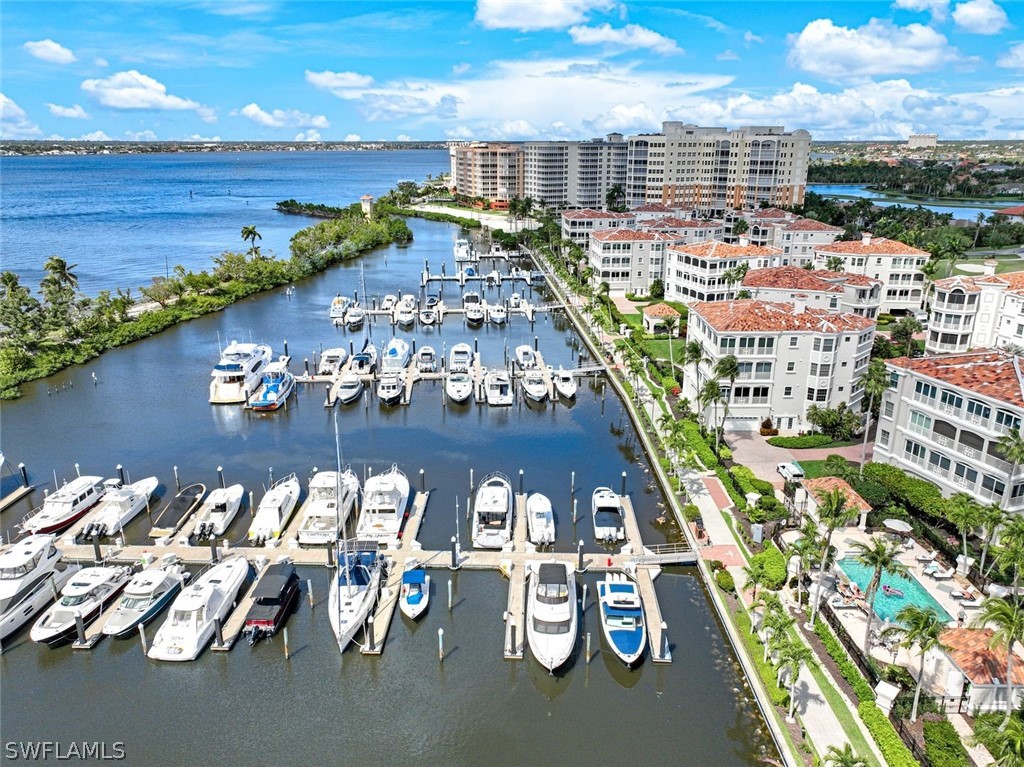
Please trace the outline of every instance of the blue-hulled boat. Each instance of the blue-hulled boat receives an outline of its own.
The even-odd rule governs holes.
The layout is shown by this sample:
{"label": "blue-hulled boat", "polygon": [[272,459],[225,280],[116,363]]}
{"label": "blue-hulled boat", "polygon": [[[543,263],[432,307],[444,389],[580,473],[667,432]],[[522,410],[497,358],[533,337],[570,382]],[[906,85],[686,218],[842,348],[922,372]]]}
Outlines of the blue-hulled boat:
{"label": "blue-hulled boat", "polygon": [[400,603],[400,608],[403,614],[414,621],[426,611],[429,602],[430,578],[423,569],[418,567],[413,569],[407,569],[403,574]]}
{"label": "blue-hulled boat", "polygon": [[101,633],[119,638],[135,635],[138,625],[144,625],[156,617],[176,596],[190,576],[174,555],[166,555],[163,565],[158,568],[147,569],[135,574],[127,585],[116,609],[103,626]]}
{"label": "blue-hulled boat", "polygon": [[642,658],[646,644],[646,630],[641,599],[636,583],[628,579],[624,574],[608,573],[605,579],[598,582],[598,598],[601,627],[605,638],[615,653],[630,668]]}
{"label": "blue-hulled boat", "polygon": [[248,408],[259,411],[273,411],[285,406],[295,386],[295,377],[287,370],[287,358],[283,358],[268,365],[263,372],[260,386],[248,401]]}

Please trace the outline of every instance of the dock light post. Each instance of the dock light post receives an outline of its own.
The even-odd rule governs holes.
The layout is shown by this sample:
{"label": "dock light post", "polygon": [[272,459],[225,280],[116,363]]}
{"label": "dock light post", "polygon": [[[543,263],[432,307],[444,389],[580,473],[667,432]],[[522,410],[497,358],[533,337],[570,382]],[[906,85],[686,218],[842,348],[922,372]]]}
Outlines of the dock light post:
{"label": "dock light post", "polygon": [[626,494],[626,486],[627,474],[624,470],[621,474],[621,490],[620,495],[625,496]]}
{"label": "dock light post", "polygon": [[421,492],[425,492],[425,471],[422,467],[419,471],[421,488]]}
{"label": "dock light post", "polygon": [[523,494],[524,486],[524,470],[520,468],[519,473],[519,492],[521,496]]}
{"label": "dock light post", "polygon": [[444,631],[443,628],[438,628],[438,643],[439,661],[443,664],[444,656],[444,643],[443,639],[444,635]]}
{"label": "dock light post", "polygon": [[[124,484],[125,480],[125,474],[122,464],[117,464],[116,468],[121,484]],[[76,472],[78,467],[76,463]]]}
{"label": "dock light post", "polygon": [[218,465],[216,469],[218,475],[220,486],[222,489],[226,487],[223,467]]}
{"label": "dock light post", "polygon": [[453,583],[451,578],[449,578],[447,583],[448,603],[448,609],[450,613],[453,608]]}
{"label": "dock light post", "polygon": [[178,467],[176,465],[172,467],[175,480],[176,487],[177,491],[181,489],[179,475],[178,471]]}
{"label": "dock light post", "polygon": [[578,560],[577,573],[582,573],[584,570],[584,563],[583,550],[584,542],[581,538],[578,543]]}
{"label": "dock light post", "polygon": [[74,465],[76,473],[76,476],[81,476],[80,473],[80,467],[79,463],[76,462]]}
{"label": "dock light post", "polygon": [[458,555],[456,543],[456,538],[453,536],[451,539],[451,559],[450,570],[457,570],[459,565],[458,560]]}

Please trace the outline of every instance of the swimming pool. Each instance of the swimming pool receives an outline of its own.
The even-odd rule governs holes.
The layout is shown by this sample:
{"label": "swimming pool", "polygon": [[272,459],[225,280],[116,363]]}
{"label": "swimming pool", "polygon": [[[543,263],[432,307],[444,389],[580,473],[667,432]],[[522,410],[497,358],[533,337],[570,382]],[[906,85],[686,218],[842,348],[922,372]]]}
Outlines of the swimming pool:
{"label": "swimming pool", "polygon": [[[874,604],[874,612],[884,621],[895,621],[895,616],[905,605],[910,604],[930,609],[937,613],[943,621],[948,622],[953,619],[912,575],[902,577],[883,573]],[[862,564],[853,558],[845,558],[837,562],[839,566],[852,582],[856,583],[865,594],[874,570]],[[888,586],[903,592],[903,596],[889,595],[883,592],[882,586]]]}

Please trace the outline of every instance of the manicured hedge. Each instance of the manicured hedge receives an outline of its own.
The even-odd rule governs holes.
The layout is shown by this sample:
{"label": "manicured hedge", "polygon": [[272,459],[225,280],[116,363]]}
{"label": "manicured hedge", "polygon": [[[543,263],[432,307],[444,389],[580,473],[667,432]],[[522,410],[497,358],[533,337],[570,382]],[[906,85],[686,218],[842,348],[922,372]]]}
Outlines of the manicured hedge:
{"label": "manicured hedge", "polygon": [[859,702],[874,701],[875,697],[873,689],[856,666],[850,659],[838,640],[823,621],[819,617],[815,623],[814,630],[831,658],[836,664],[842,676],[852,688]]}
{"label": "manicured hedge", "polygon": [[926,720],[923,725],[925,741],[925,750],[932,767],[971,767],[972,763],[963,745],[960,735],[948,720],[943,719],[936,721]]}
{"label": "manicured hedge", "polygon": [[919,767],[919,763],[913,756],[898,734],[889,720],[877,705],[872,701],[863,701],[858,706],[858,713],[875,741],[889,767]]}
{"label": "manicured hedge", "polygon": [[913,511],[917,511],[929,517],[944,518],[946,504],[938,487],[930,482],[910,476],[897,467],[873,462],[869,462],[864,468],[864,476],[882,485],[897,502]]}
{"label": "manicured hedge", "polygon": [[817,448],[829,445],[833,442],[832,438],[824,434],[810,434],[812,435],[794,436],[778,436],[769,438],[767,441],[770,445],[782,448],[795,449]]}
{"label": "manicured hedge", "polygon": [[741,608],[734,615],[736,626],[746,648],[751,661],[757,670],[773,704],[782,708],[787,708],[789,704],[789,695],[787,690],[779,687],[775,669],[770,662],[764,661],[764,647],[757,635],[751,633],[751,624],[749,615]]}
{"label": "manicured hedge", "polygon": [[746,500],[744,496],[736,487],[731,471],[720,465],[713,467],[716,474],[721,481],[734,505],[739,509],[745,508],[746,504]]}
{"label": "manicured hedge", "polygon": [[731,473],[739,489],[744,495],[753,492],[760,494],[758,490],[754,485],[755,478],[752,471],[747,466],[732,466]]}
{"label": "manicured hedge", "polygon": [[707,468],[711,469],[718,465],[718,461],[713,452],[701,435],[699,425],[693,421],[685,420],[680,423],[682,423],[681,432],[686,443],[686,447],[694,452],[702,464]]}
{"label": "manicured hedge", "polygon": [[760,563],[764,570],[764,587],[771,590],[778,590],[786,582],[787,568],[787,559],[773,543],[768,542],[763,551],[751,557],[751,567],[755,567]]}
{"label": "manicured hedge", "polygon": [[730,593],[734,593],[736,589],[734,579],[731,573],[724,569],[719,569],[715,574],[715,579],[718,586],[724,591]]}

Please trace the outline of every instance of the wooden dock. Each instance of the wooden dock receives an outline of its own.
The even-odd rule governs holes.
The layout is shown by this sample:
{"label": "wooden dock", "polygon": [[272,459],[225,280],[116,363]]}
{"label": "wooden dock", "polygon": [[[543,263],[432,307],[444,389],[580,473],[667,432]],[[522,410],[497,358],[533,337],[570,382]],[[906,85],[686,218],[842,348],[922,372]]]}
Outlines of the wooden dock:
{"label": "wooden dock", "polygon": [[671,652],[668,646],[663,628],[663,620],[654,585],[654,580],[660,572],[660,568],[644,566],[637,568],[636,577],[647,623],[652,661],[658,663],[671,663],[672,659]]}
{"label": "wooden dock", "polygon": [[264,561],[263,565],[257,567],[257,573],[253,582],[243,598],[239,600],[222,628],[222,636],[224,641],[222,645],[218,644],[215,637],[210,649],[219,652],[226,652],[231,650],[243,630],[246,616],[254,601],[254,596],[256,589],[269,567],[269,561]]}
{"label": "wooden dock", "polygon": [[117,596],[113,598],[110,604],[104,608],[98,618],[85,629],[84,641],[77,639],[72,643],[72,648],[76,649],[91,650],[102,640],[103,636],[102,630],[106,623],[116,610],[120,602],[120,591]]}
{"label": "wooden dock", "polygon": [[32,492],[36,488],[32,485],[22,485],[7,495],[0,499],[0,512],[14,504]]}
{"label": "wooden dock", "polygon": [[509,590],[505,623],[505,636],[503,646],[504,660],[513,660],[522,659],[524,655],[526,620],[525,610],[526,572],[526,564],[525,559],[519,557],[518,561],[508,561],[507,566],[503,569],[509,577]]}
{"label": "wooden dock", "polygon": [[537,367],[546,385],[548,397],[552,402],[557,402],[553,379],[549,368],[545,362],[540,350],[535,348],[534,355]]}

